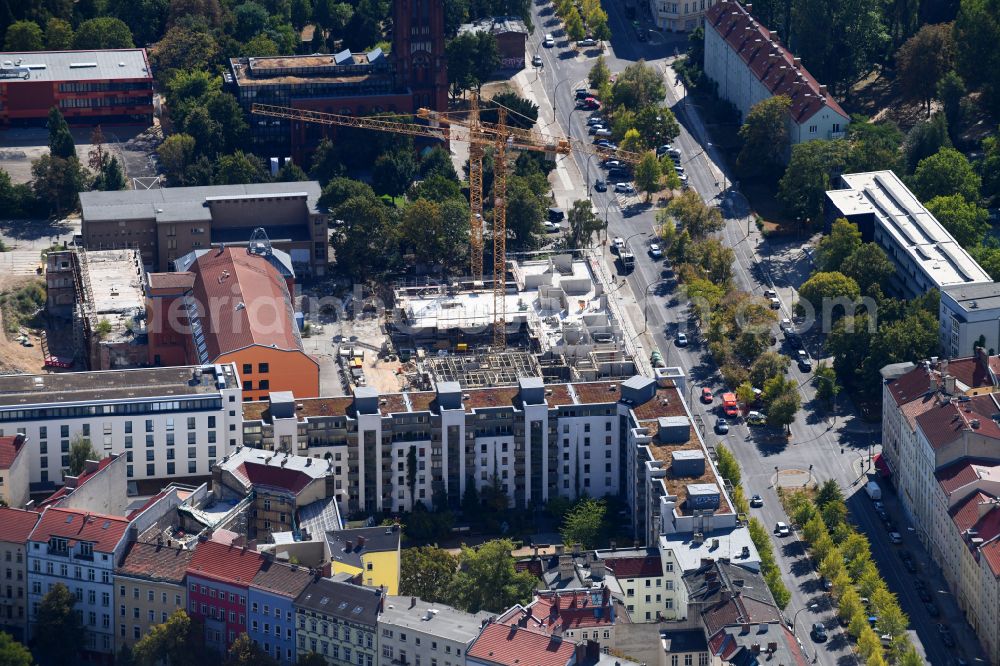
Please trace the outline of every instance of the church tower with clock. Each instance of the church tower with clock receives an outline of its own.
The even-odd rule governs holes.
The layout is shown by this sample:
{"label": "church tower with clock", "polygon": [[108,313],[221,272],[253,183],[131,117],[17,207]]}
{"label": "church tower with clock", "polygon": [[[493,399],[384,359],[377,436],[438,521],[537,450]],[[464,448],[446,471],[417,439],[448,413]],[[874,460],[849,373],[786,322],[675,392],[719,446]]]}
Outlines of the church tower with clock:
{"label": "church tower with clock", "polygon": [[393,0],[393,48],[392,57],[396,70],[397,85],[412,90],[414,112],[417,108],[424,107],[440,111],[446,111],[448,102],[448,78],[445,51],[444,16],[443,0]]}

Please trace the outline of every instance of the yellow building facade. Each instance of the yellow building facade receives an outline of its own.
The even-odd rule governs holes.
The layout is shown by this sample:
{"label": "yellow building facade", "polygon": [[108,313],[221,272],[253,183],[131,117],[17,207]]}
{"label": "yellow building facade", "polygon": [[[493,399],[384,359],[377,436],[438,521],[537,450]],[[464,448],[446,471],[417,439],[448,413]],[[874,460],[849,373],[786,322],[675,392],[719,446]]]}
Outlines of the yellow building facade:
{"label": "yellow building facade", "polygon": [[367,528],[351,529],[327,533],[327,541],[330,552],[331,571],[335,574],[342,573],[357,577],[362,585],[372,587],[382,587],[389,596],[398,594],[400,575],[400,541],[401,531],[397,525]]}

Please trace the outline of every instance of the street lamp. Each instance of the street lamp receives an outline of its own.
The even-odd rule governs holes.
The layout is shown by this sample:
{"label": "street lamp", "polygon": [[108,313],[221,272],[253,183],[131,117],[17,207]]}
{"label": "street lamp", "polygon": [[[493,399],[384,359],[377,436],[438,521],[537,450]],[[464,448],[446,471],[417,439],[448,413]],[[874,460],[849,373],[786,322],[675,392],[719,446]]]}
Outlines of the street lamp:
{"label": "street lamp", "polygon": [[592,160],[596,153],[592,153],[588,156],[587,163],[586,173],[587,183],[587,193],[588,199],[591,195],[591,186],[592,182],[590,176],[590,165]]}
{"label": "street lamp", "polygon": [[605,212],[605,225],[604,229],[605,233],[605,242],[608,238],[608,223],[609,212],[610,206],[614,203],[616,199],[612,195],[609,199],[606,205]]}
{"label": "street lamp", "polygon": [[648,329],[648,316],[647,307],[649,292],[650,289],[658,284],[670,281],[669,278],[662,278],[655,281],[646,286],[644,290],[643,303],[644,326],[643,333]]}
{"label": "street lamp", "polygon": [[819,605],[815,603],[800,609],[794,613],[793,618],[791,624],[791,628],[794,634],[795,630],[796,620],[798,615],[805,610],[815,611],[819,609]]}
{"label": "street lamp", "polygon": [[624,242],[624,252],[629,252],[629,242],[634,238],[639,236],[646,237],[650,236],[650,232],[638,232],[631,235],[626,238]]}
{"label": "street lamp", "polygon": [[[557,95],[559,87],[568,81],[570,79],[564,78],[564,79],[556,83],[553,92],[552,104],[553,108],[553,119],[557,124]],[[566,132],[569,133],[569,127],[567,124]]]}

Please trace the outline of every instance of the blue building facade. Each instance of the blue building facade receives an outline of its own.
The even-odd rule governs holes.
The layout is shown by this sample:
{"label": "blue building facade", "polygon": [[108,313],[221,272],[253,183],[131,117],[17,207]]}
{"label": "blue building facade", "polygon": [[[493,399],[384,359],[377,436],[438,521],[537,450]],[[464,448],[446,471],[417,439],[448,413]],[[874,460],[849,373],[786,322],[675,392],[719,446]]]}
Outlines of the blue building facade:
{"label": "blue building facade", "polygon": [[267,560],[250,585],[248,593],[248,615],[247,632],[249,637],[264,651],[283,664],[294,664],[296,660],[296,638],[294,600],[314,578],[307,568],[272,561],[267,554]]}

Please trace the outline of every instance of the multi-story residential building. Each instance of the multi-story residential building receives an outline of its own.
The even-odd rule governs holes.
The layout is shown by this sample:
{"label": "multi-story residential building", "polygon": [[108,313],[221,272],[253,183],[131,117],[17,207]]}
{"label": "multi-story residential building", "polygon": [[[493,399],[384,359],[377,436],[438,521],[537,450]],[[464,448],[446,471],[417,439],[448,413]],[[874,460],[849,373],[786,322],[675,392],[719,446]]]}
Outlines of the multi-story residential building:
{"label": "multi-story residential building", "polygon": [[0,435],[26,434],[29,479],[33,490],[49,490],[62,481],[64,469],[69,467],[70,442],[76,438],[88,439],[100,456],[125,453],[127,478],[136,481],[187,477],[208,478],[212,465],[236,447],[242,435],[241,389],[237,370],[231,365],[200,366],[51,374],[0,376]]}
{"label": "multi-story residential building", "polygon": [[619,616],[610,590],[603,586],[581,589],[541,590],[536,592],[534,600],[526,606],[517,605],[497,617],[495,622],[499,624],[526,628],[535,632],[556,636],[577,643],[592,641],[607,649],[615,647],[615,623],[629,620]]}
{"label": "multi-story residential building", "polygon": [[188,614],[204,623],[207,645],[221,652],[227,650],[240,634],[247,632],[247,609],[249,586],[264,564],[264,557],[256,551],[234,545],[209,540],[198,543],[187,571],[188,599]]}
{"label": "multi-story residential building", "polygon": [[502,623],[490,623],[485,626],[476,640],[468,650],[466,661],[467,666],[519,666],[523,664],[544,664],[548,666],[572,666],[585,664],[585,647],[567,639],[532,628],[516,624],[509,626]]}
{"label": "multi-story residential building", "polygon": [[58,107],[68,122],[85,124],[132,123],[153,124],[153,79],[145,49],[111,49],[103,50],[0,52],[0,80],[0,126],[35,124],[44,124],[51,108]]}
{"label": "multi-story residential building", "polygon": [[264,553],[264,561],[249,587],[248,596],[249,609],[247,633],[252,640],[266,653],[280,663],[295,664],[297,657],[294,601],[313,580],[314,576],[308,569],[293,565],[274,561],[273,556]]}
{"label": "multi-story residential building", "polygon": [[378,660],[379,666],[398,666],[403,663],[415,666],[464,666],[469,646],[478,636],[484,623],[490,618],[490,614],[485,612],[470,614],[445,605],[429,603],[415,597],[385,596],[383,609],[378,618],[378,647],[381,655]]}
{"label": "multi-story residential building", "polygon": [[186,572],[195,551],[166,545],[160,540],[156,543],[137,542],[129,546],[120,565],[114,571],[114,586],[117,591],[115,602],[115,622],[118,626],[116,641],[116,652],[127,646],[131,647],[154,626],[165,622],[173,612],[187,608],[187,589],[185,585]]}
{"label": "multi-story residential building", "polygon": [[[225,79],[248,114],[253,104],[271,104],[345,115],[361,116],[382,113],[414,113],[421,107],[442,111],[447,109],[448,78],[445,52],[444,3],[424,0],[398,0],[393,3],[393,42],[390,55],[378,48],[365,53],[353,53],[348,49],[335,54],[233,58]],[[250,116],[255,154],[270,156],[293,155],[300,164],[325,135],[323,126],[263,116]]]}
{"label": "multi-story residential building", "polygon": [[789,137],[792,145],[812,140],[842,138],[850,118],[823,85],[819,84],[795,56],[780,44],[776,35],[751,16],[746,6],[733,0],[722,0],[705,11],[704,74],[717,85],[718,95],[733,104],[745,120],[754,104],[781,95],[788,97],[791,102],[788,118]]}
{"label": "multi-story residential building", "polygon": [[363,585],[381,587],[389,595],[398,594],[401,558],[400,551],[401,531],[398,525],[330,531],[325,534],[331,558],[331,568],[334,573],[342,573],[357,577]]}
{"label": "multi-story residential building", "polygon": [[704,25],[705,12],[719,0],[649,0],[650,12],[658,29],[679,32],[689,32]]}
{"label": "multi-story residential building", "polygon": [[916,532],[950,586],[961,609],[985,647],[991,661],[1000,661],[1000,622],[997,605],[1000,594],[1000,509],[1000,427],[996,420],[1000,402],[994,369],[997,359],[981,350],[972,358],[924,362],[909,370],[886,368],[883,395],[884,453],[891,462],[901,504],[913,523]]}
{"label": "multi-story residential building", "polygon": [[244,401],[266,399],[270,392],[293,391],[301,397],[313,397],[319,395],[319,365],[305,350],[294,312],[294,300],[290,288],[294,283],[294,274],[287,254],[274,250],[265,242],[254,242],[249,249],[222,246],[216,249],[192,251],[174,261],[178,273],[150,274],[148,363],[169,365],[233,363],[240,374]]}
{"label": "multi-story residential building", "polygon": [[[841,174],[839,181],[841,188],[826,192],[826,222],[828,226],[835,218],[843,218],[857,225],[865,242],[875,242],[883,249],[896,268],[895,274],[884,287],[886,291],[907,299],[915,298],[935,289],[992,284],[992,279],[920,202],[893,171]],[[952,349],[950,316],[940,323],[945,349]]]}
{"label": "multi-story residential building", "polygon": [[89,460],[85,461],[84,468],[79,475],[64,477],[64,485],[51,495],[37,504],[38,508],[44,508],[48,506],[121,516],[126,515],[129,499],[127,495],[126,458],[123,453],[109,456],[99,461]]}
{"label": "multi-story residential building", "polygon": [[40,601],[56,584],[64,584],[76,597],[76,610],[80,613],[85,631],[84,650],[113,655],[115,647],[114,568],[126,550],[130,537],[130,522],[122,517],[97,514],[78,510],[49,507],[43,513],[28,539],[29,625],[29,639]]}
{"label": "multi-story residential building", "polygon": [[[660,502],[672,501],[671,510],[680,516],[674,531],[690,530],[695,508],[702,528],[736,526],[736,516],[682,400],[683,376],[665,369],[656,380],[637,376],[622,382],[608,381],[545,385],[540,378],[522,378],[518,386],[463,390],[457,383],[442,382],[435,391],[381,394],[370,388],[358,388],[352,397],[284,400],[279,411],[275,402],[244,405],[244,441],[246,445],[326,459],[333,473],[343,515],[358,511],[408,510],[414,501],[430,502],[436,488],[456,507],[469,484],[479,489],[496,482],[517,506],[533,505],[557,496],[574,498],[585,492],[593,496],[625,493],[635,502],[656,501],[656,512],[635,505],[634,521],[645,543],[655,543],[659,530]],[[703,484],[716,484],[716,509],[711,509],[711,492],[697,507],[687,502],[690,485],[699,493]],[[417,467],[411,487],[408,466],[415,457]],[[680,465],[670,464],[673,451],[679,452]],[[660,418],[674,419],[661,427]]]}
{"label": "multi-story residential building", "polygon": [[0,507],[0,568],[3,572],[3,578],[0,582],[0,630],[10,633],[15,639],[24,642],[26,635],[28,617],[27,608],[28,590],[27,569],[27,542],[40,517],[38,512],[5,507]]}
{"label": "multi-story residential building", "polygon": [[[333,494],[333,479],[328,475],[329,465],[325,462],[306,457],[277,453],[246,447],[238,447],[232,454],[217,464],[213,470],[213,482],[217,491],[226,496],[252,497],[253,506],[248,527],[248,538],[268,543],[273,533],[297,531],[299,523],[295,516],[299,508],[324,500]],[[318,540],[323,535],[314,535]]]}
{"label": "multi-story residential building", "polygon": [[373,666],[377,658],[377,619],[383,608],[384,592],[379,588],[369,588],[342,582],[337,582],[324,578],[317,578],[312,581],[295,600],[296,619],[297,655],[303,655],[312,652],[323,656],[327,663],[333,666]]}
{"label": "multi-story residential building", "polygon": [[170,271],[175,260],[195,250],[206,249],[218,244],[247,246],[256,228],[263,228],[275,247],[289,254],[297,274],[319,276],[324,274],[327,261],[327,214],[319,205],[321,189],[317,181],[290,183],[268,183],[94,192],[81,193],[82,233],[87,250],[137,249],[141,254],[143,264],[151,271]]}
{"label": "multi-story residential building", "polygon": [[941,348],[947,357],[957,357],[974,352],[977,347],[988,350],[991,355],[1000,351],[1000,283],[982,283],[964,284],[943,286],[940,290],[939,319],[939,337]]}
{"label": "multi-story residential building", "polygon": [[664,565],[659,550],[655,548],[629,549],[595,551],[590,567],[592,576],[596,577],[602,573],[604,584],[626,607],[631,621],[636,623],[654,622],[666,617],[673,610],[674,584],[672,578],[664,576]]}
{"label": "multi-story residential building", "polygon": [[0,436],[0,499],[4,505],[14,507],[23,507],[29,499],[29,488],[28,455],[21,455],[26,448],[25,434]]}

